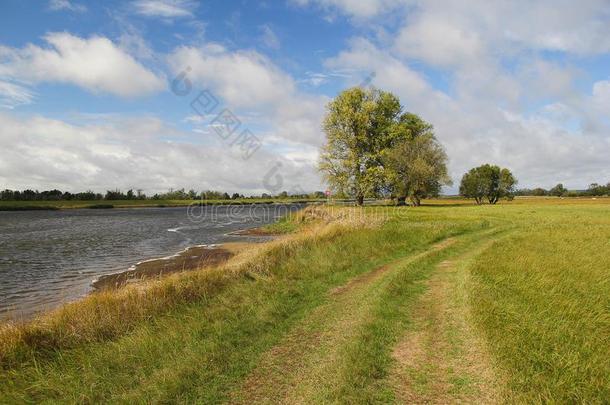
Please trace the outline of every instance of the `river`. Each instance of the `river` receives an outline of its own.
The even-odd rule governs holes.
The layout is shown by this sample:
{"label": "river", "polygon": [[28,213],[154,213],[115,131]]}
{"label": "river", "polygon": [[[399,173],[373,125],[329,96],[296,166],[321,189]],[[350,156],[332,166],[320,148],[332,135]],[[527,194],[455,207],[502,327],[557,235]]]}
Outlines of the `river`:
{"label": "river", "polygon": [[63,303],[75,300],[90,293],[92,281],[100,276],[126,270],[139,261],[171,255],[189,246],[237,241],[261,240],[255,237],[228,235],[234,231],[256,227],[273,222],[282,215],[301,209],[303,205],[271,205],[193,207],[187,208],[139,208],[96,210],[90,209],[42,211],[0,212],[0,320],[28,318],[39,312],[55,308]]}

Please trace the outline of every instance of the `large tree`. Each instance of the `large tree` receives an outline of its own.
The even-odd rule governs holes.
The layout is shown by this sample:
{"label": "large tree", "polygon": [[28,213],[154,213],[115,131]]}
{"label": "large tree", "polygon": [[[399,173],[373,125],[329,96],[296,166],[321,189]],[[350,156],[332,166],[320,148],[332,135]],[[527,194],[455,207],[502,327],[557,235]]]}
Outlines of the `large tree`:
{"label": "large tree", "polygon": [[496,204],[499,199],[503,197],[509,197],[513,195],[515,186],[517,181],[509,169],[504,168],[494,165],[485,164],[472,169],[462,177],[460,188],[460,194],[465,197],[470,198],[474,198],[477,204],[481,204],[486,198],[490,204]]}
{"label": "large tree", "polygon": [[399,205],[403,205],[407,196],[414,206],[420,206],[421,199],[432,196],[438,196],[443,185],[448,185],[452,183],[447,171],[447,156],[442,146],[437,140],[432,132],[432,128],[429,124],[425,132],[418,134],[412,134],[412,138],[402,140],[394,147],[385,152],[385,163],[386,175],[393,192],[397,196]]}
{"label": "large tree", "polygon": [[409,125],[409,116],[402,113],[402,108],[398,99],[393,94],[375,89],[364,89],[356,87],[344,91],[328,104],[323,126],[328,140],[321,150],[319,167],[330,186],[338,192],[354,197],[360,206],[366,196],[374,196],[383,189],[386,183],[382,159],[383,151],[391,147],[401,140],[411,136],[405,128]]}

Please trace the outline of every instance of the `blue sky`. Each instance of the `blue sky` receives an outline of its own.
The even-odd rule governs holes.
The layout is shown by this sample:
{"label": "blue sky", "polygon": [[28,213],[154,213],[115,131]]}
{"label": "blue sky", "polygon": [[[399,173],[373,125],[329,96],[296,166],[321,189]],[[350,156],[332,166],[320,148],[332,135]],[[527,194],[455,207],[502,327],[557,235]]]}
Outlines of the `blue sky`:
{"label": "blue sky", "polygon": [[[110,188],[141,188],[150,193],[174,188],[215,189],[245,192],[307,191],[326,188],[315,169],[318,150],[324,139],[320,126],[325,104],[342,89],[370,80],[370,84],[398,94],[405,108],[432,122],[450,157],[450,172],[456,184],[464,170],[487,161],[512,168],[523,186],[551,186],[560,181],[572,188],[582,188],[591,182],[610,182],[610,6],[605,0],[514,2],[507,3],[478,1],[346,0],[232,1],[148,0],[92,2],[60,0],[29,2],[4,0],[0,5],[0,187],[105,191]],[[201,116],[190,105],[203,89],[219,103],[216,109]],[[213,118],[226,108],[242,123],[228,136]],[[191,86],[188,95],[172,92],[172,82],[183,72]]]}

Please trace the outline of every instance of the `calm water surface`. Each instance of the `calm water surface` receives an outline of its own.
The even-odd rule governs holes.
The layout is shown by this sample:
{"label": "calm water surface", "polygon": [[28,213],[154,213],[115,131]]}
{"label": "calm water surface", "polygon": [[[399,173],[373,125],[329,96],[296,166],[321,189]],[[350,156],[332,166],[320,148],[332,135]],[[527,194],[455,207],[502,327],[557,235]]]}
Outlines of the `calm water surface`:
{"label": "calm water surface", "polygon": [[92,280],[102,275],[125,270],[139,261],[173,254],[189,246],[252,239],[247,237],[227,235],[233,231],[250,228],[272,222],[286,213],[300,209],[302,205],[283,205],[232,206],[185,208],[134,208],[126,209],[0,212],[0,320],[24,318],[83,296],[90,292]]}

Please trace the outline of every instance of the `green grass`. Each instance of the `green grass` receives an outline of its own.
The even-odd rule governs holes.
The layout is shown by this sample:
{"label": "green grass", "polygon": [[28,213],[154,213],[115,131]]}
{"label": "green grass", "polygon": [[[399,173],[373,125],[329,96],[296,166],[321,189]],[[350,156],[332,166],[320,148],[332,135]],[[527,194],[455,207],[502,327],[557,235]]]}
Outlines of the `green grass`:
{"label": "green grass", "polygon": [[[501,400],[511,402],[603,402],[610,397],[610,257],[610,205],[606,201],[554,203],[545,199],[491,206],[439,205],[410,208],[335,209],[328,215],[314,209],[310,221],[303,216],[279,221],[274,230],[289,236],[238,258],[224,268],[176,275],[153,285],[145,296],[135,290],[89,298],[32,325],[0,332],[0,397],[6,402],[154,402],[210,403],[276,400],[317,403],[384,403],[396,401],[393,349],[413,325],[413,308],[427,290],[427,280],[439,272],[439,262],[455,260],[459,283],[449,284],[470,308],[472,327],[488,347],[493,368],[497,370]],[[471,376],[456,372],[448,376],[453,386],[448,395],[473,391]],[[413,385],[428,386],[435,381],[423,366]],[[449,342],[460,342],[460,327],[443,331]],[[431,247],[452,237],[455,243],[437,250]],[[463,353],[448,347],[457,365]]]}
{"label": "green grass", "polygon": [[272,235],[280,235],[292,233],[298,230],[301,224],[296,221],[292,220],[291,216],[288,215],[281,218],[277,221],[273,223],[265,225],[259,229],[262,233],[266,233]]}
{"label": "green grass", "polygon": [[600,206],[593,208],[536,209],[531,214],[529,224],[503,243],[485,252],[473,267],[474,282],[472,300],[478,321],[486,332],[492,348],[501,366],[506,370],[510,392],[516,401],[537,402],[605,402],[610,395],[610,210]]}

